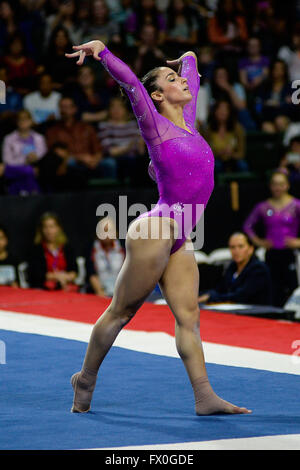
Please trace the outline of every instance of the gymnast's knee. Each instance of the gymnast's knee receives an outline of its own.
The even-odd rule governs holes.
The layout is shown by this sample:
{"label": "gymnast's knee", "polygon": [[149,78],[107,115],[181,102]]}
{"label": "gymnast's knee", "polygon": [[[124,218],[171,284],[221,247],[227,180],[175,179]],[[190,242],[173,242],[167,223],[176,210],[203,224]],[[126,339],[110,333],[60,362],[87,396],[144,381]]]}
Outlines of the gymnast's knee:
{"label": "gymnast's knee", "polygon": [[121,325],[121,327],[123,327],[130,322],[135,315],[139,307],[140,306],[135,304],[133,305],[123,306],[110,304],[108,308],[107,307],[107,312],[114,318],[112,319],[119,321]]}
{"label": "gymnast's knee", "polygon": [[197,307],[189,309],[185,309],[177,318],[177,323],[179,327],[182,327],[186,329],[194,331],[198,331],[200,326],[200,310],[198,306]]}

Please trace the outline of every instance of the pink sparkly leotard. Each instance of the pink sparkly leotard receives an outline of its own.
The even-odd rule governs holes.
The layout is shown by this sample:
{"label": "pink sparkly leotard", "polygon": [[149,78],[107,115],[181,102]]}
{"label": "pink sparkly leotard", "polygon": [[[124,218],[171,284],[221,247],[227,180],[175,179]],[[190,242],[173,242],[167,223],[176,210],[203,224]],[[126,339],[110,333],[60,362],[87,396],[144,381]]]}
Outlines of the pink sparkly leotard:
{"label": "pink sparkly leotard", "polygon": [[159,113],[143,85],[129,67],[106,48],[99,54],[103,65],[110,74],[126,92],[129,98],[143,138],[147,146],[150,158],[149,173],[157,182],[159,194],[159,200],[152,210],[142,214],[137,218],[160,216],[173,218],[177,223],[178,229],[178,236],[171,250],[171,254],[178,250],[195,227],[200,218],[213,190],[214,184],[214,159],[212,151],[208,144],[195,128],[196,106],[200,80],[196,65],[196,59],[192,56],[187,56],[182,59],[181,76],[186,78],[192,98],[190,102],[186,104],[183,111],[185,122],[189,131],[177,126]]}

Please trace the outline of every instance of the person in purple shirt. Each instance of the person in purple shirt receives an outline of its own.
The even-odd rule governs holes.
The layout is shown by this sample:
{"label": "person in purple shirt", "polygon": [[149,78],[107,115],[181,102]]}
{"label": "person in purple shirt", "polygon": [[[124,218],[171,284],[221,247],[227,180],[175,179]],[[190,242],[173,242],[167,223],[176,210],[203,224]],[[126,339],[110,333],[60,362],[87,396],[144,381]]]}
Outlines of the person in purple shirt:
{"label": "person in purple shirt", "polygon": [[[300,249],[300,239],[299,235],[300,227],[300,200],[295,198],[289,194],[289,182],[287,173],[283,170],[277,170],[273,172],[270,181],[271,198],[257,204],[244,222],[243,229],[253,241],[257,247],[262,247],[266,249],[265,260],[270,269],[273,288],[273,302],[275,306],[282,307],[286,301],[298,284],[297,275],[295,265],[295,250]],[[263,227],[264,231],[263,237],[258,235],[257,228],[259,224]]]}
{"label": "person in purple shirt", "polygon": [[36,132],[32,129],[33,121],[30,113],[26,110],[20,110],[17,115],[17,129],[5,136],[3,142],[2,155],[2,159],[4,166],[4,178],[7,185],[8,193],[16,195],[21,194],[25,195],[27,194],[36,193],[40,191],[36,176],[35,164],[46,154],[47,150],[46,142],[44,136]]}
{"label": "person in purple shirt", "polygon": [[[77,64],[82,66],[85,56],[89,55],[100,61],[113,78],[123,87],[129,98],[152,161],[152,174],[157,181],[160,198],[156,206],[133,221],[129,227],[126,239],[126,257],[116,281],[112,301],[93,329],[81,371],[74,374],[71,379],[74,391],[73,412],[85,412],[89,411],[99,368],[119,332],[132,318],[158,283],[176,320],[176,343],[178,352],[184,363],[194,392],[196,414],[203,415],[222,413],[249,413],[250,411],[224,401],[215,394],[208,380],[199,329],[199,310],[198,299],[199,275],[189,235],[201,215],[185,217],[185,204],[189,203],[193,207],[206,205],[212,192],[214,184],[214,163],[211,149],[195,128],[196,102],[200,83],[196,55],[188,51],[175,61],[168,61],[171,66],[179,65],[178,74],[171,67],[159,67],[152,70],[140,81],[126,64],[111,53],[101,41],[92,41],[79,46],[73,46],[76,52],[66,57],[78,57]],[[184,236],[181,229],[187,218],[188,223]]]}
{"label": "person in purple shirt", "polygon": [[248,52],[248,56],[241,59],[238,64],[239,70],[239,75],[240,81],[249,93],[255,94],[259,88],[263,83],[269,75],[269,58],[262,55],[261,50],[261,43],[259,38],[253,37],[249,39],[247,48]]}

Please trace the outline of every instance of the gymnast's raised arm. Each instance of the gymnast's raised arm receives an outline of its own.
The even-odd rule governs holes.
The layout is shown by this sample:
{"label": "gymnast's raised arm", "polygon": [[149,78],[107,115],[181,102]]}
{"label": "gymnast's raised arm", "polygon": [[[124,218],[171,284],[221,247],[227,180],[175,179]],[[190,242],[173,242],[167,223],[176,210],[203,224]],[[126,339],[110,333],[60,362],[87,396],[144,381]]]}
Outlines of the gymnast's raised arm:
{"label": "gymnast's raised arm", "polygon": [[139,80],[131,69],[122,61],[108,50],[104,43],[98,40],[94,40],[84,44],[72,47],[76,52],[64,55],[69,58],[78,57],[77,64],[82,65],[86,56],[93,56],[94,59],[101,62],[108,72],[125,91],[129,98],[143,136],[146,140],[155,138],[163,131],[162,127],[166,125],[157,111],[153,102],[143,85]]}
{"label": "gymnast's raised arm", "polygon": [[198,71],[197,62],[197,58],[196,54],[192,51],[188,51],[179,58],[175,60],[168,60],[167,63],[172,66],[179,66],[178,73],[181,77],[186,78],[192,96],[192,100],[186,104],[183,110],[184,119],[187,124],[194,127],[195,123],[197,107],[197,102],[198,94],[200,86],[200,78],[201,76]]}

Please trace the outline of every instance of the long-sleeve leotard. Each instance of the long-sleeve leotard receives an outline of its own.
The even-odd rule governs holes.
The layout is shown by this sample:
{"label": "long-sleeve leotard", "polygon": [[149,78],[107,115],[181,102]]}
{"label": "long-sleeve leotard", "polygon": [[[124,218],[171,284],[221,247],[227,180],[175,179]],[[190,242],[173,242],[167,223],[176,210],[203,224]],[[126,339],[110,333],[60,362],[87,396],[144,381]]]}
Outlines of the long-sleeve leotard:
{"label": "long-sleeve leotard", "polygon": [[178,237],[170,253],[177,251],[192,231],[202,214],[212,192],[214,184],[214,160],[212,152],[209,146],[195,128],[195,120],[197,99],[200,81],[195,58],[191,55],[185,56],[182,60],[180,75],[186,78],[192,97],[191,101],[184,106],[183,113],[184,119],[189,131],[177,126],[157,111],[153,102],[143,85],[130,68],[106,48],[99,55],[103,65],[109,73],[125,91],[129,98],[134,113],[137,119],[140,130],[148,149],[160,197],[158,202],[151,211],[142,214],[138,217],[155,216],[172,217],[178,224]]}

